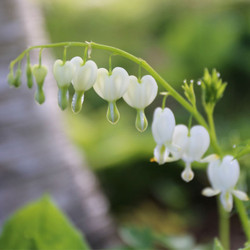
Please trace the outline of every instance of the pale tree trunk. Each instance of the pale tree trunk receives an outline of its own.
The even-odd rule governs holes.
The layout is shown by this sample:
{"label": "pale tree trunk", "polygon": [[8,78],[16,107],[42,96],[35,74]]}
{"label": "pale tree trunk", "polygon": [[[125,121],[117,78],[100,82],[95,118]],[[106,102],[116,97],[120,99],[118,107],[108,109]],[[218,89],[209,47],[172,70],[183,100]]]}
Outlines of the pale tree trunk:
{"label": "pale tree trunk", "polygon": [[[47,43],[46,34],[44,30],[42,17],[38,7],[34,5],[33,1],[23,0],[0,0],[0,7],[0,220],[1,226],[5,219],[18,208],[28,202],[40,197],[45,193],[50,193],[55,201],[68,215],[76,226],[83,231],[94,248],[103,248],[117,241],[114,224],[108,213],[108,202],[100,190],[97,180],[93,174],[87,167],[81,155],[66,137],[63,131],[64,120],[57,104],[57,91],[55,81],[51,75],[53,61],[47,50],[43,57],[43,63],[49,67],[49,73],[46,79],[45,86],[46,102],[41,107],[34,102],[34,89],[28,91],[25,80],[22,87],[18,89],[10,89],[7,84],[8,64],[24,49],[31,45]],[[31,62],[37,63],[37,51],[31,56]]]}

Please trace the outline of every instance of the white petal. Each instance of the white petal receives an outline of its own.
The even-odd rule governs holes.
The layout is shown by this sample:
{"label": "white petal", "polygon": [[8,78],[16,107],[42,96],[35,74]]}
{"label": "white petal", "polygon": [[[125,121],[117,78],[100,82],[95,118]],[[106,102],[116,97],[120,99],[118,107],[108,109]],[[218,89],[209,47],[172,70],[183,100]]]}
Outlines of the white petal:
{"label": "white petal", "polygon": [[155,80],[152,76],[148,75],[144,75],[146,76],[143,76],[140,83],[139,83],[137,78],[134,76],[130,76],[129,79],[129,85],[127,90],[123,97],[126,103],[132,107],[138,109],[144,109],[153,102],[157,94],[158,88],[157,84]]}
{"label": "white petal", "polygon": [[104,95],[106,84],[109,80],[109,76],[108,75],[109,73],[107,69],[103,68],[99,68],[97,72],[97,77],[96,82],[95,82],[93,87],[95,91],[101,98],[105,99],[105,95]]}
{"label": "white petal", "polygon": [[220,192],[220,190],[216,190],[208,187],[202,190],[202,195],[209,197],[211,197],[219,194]]}
{"label": "white petal", "polygon": [[193,161],[199,161],[204,153],[206,152],[208,148],[210,143],[210,139],[209,135],[207,131],[203,126],[197,125],[195,126],[193,126],[190,131],[190,136],[188,139],[188,144],[185,153],[186,155],[184,160]]}
{"label": "white petal", "polygon": [[221,185],[224,189],[225,190],[230,190],[234,188],[238,180],[240,172],[238,160],[237,162],[236,158],[235,160],[233,156],[228,155],[223,158],[220,168],[220,177]]}
{"label": "white petal", "polygon": [[161,165],[165,163],[168,157],[169,153],[165,147],[164,145],[157,145],[154,150],[154,157],[156,161],[156,163],[157,161],[159,165]]}
{"label": "white petal", "polygon": [[76,91],[86,91],[91,88],[94,84],[96,80],[97,76],[97,66],[94,61],[90,60],[89,60],[83,65],[76,66],[76,71],[74,77],[72,81],[73,86]]}
{"label": "white petal", "polygon": [[175,126],[172,143],[174,145],[178,148],[178,151],[173,151],[171,152],[176,159],[178,159],[182,157],[183,153],[185,150],[187,145],[188,139],[188,128],[184,125],[180,124],[180,125]]}
{"label": "white petal", "polygon": [[184,170],[181,175],[182,179],[187,182],[191,181],[193,179],[194,175],[194,174],[191,168],[191,164],[190,163],[186,163],[185,169]]}
{"label": "white petal", "polygon": [[231,193],[229,192],[222,192],[220,196],[220,199],[223,206],[226,211],[229,212],[232,210],[233,204],[233,198]]}
{"label": "white petal", "polygon": [[215,161],[219,159],[219,156],[216,154],[212,154],[210,155],[209,155],[199,161],[199,162],[204,163],[208,163],[212,161]]}
{"label": "white petal", "polygon": [[65,87],[69,86],[73,78],[75,70],[74,66],[70,61],[66,61],[64,65],[62,60],[56,60],[53,66],[53,73],[59,87]]}
{"label": "white petal", "polygon": [[124,69],[120,67],[115,67],[117,68],[114,68],[111,75],[109,77],[109,73],[106,69],[102,68],[98,69],[97,78],[95,83],[93,87],[97,94],[104,99],[110,102],[116,101],[117,100],[123,96],[123,95],[126,91],[129,83],[128,80],[128,73]]}
{"label": "white petal", "polygon": [[155,142],[160,145],[164,144],[169,143],[173,140],[172,139],[175,126],[175,118],[173,113],[170,109],[166,108],[164,110],[161,108],[156,108],[154,113],[152,127],[152,132]]}
{"label": "white petal", "polygon": [[77,56],[75,57],[74,57],[69,61],[74,65],[76,72],[78,69],[79,68],[83,65],[83,59],[81,57]]}
{"label": "white petal", "polygon": [[245,192],[238,190],[233,190],[232,192],[237,198],[241,200],[248,201],[249,200],[248,196]]}
{"label": "white petal", "polygon": [[221,161],[222,160],[218,159],[214,161],[211,161],[208,166],[207,171],[208,178],[214,190],[224,190],[224,188],[222,188],[221,181],[221,171],[220,169]]}

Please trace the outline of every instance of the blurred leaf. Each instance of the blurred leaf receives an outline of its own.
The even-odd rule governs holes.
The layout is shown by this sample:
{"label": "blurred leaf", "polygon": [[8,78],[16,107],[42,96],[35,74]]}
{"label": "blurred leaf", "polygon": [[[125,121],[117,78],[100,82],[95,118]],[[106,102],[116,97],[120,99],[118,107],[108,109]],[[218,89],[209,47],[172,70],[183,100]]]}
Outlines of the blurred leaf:
{"label": "blurred leaf", "polygon": [[73,226],[62,213],[53,203],[48,196],[45,196],[37,201],[29,204],[19,210],[5,223],[0,239],[0,249],[23,249],[27,250],[40,249],[46,249],[61,250],[70,249],[72,250],[89,249],[81,235]]}
{"label": "blurred leaf", "polygon": [[224,249],[220,242],[217,238],[215,238],[214,243],[213,250],[224,250]]}
{"label": "blurred leaf", "polygon": [[250,154],[250,140],[248,140],[246,141],[234,146],[235,150],[234,154],[234,158],[237,159],[247,154]]}
{"label": "blurred leaf", "polygon": [[120,231],[120,235],[124,242],[129,246],[133,247],[137,249],[153,249],[154,241],[154,237],[152,232],[149,228],[145,228],[141,229],[133,227],[125,227],[127,228],[122,228]]}

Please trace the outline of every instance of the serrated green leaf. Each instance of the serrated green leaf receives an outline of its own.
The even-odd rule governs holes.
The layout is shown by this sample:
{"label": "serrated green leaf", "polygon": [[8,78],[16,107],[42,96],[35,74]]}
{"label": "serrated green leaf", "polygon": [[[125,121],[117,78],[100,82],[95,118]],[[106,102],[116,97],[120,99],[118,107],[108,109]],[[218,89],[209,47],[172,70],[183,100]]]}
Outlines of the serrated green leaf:
{"label": "serrated green leaf", "polygon": [[63,250],[67,249],[74,250],[84,250],[89,249],[82,236],[73,226],[51,200],[48,196],[45,196],[37,201],[29,204],[17,211],[5,224],[1,235],[0,236],[0,249],[20,249],[31,250],[38,249],[36,250],[44,249]]}

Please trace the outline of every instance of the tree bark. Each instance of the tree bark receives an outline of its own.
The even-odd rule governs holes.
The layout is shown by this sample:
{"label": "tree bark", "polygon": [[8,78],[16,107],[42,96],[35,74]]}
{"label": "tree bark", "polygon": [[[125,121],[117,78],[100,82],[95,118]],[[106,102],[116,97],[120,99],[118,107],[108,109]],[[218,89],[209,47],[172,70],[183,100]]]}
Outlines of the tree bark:
{"label": "tree bark", "polygon": [[[0,224],[2,225],[5,219],[18,208],[28,202],[38,198],[45,193],[50,193],[55,201],[68,215],[77,227],[84,232],[93,248],[102,248],[112,245],[117,241],[114,224],[108,212],[108,203],[100,189],[96,178],[88,168],[81,155],[68,139],[63,130],[64,120],[61,112],[57,104],[57,90],[55,81],[51,75],[53,60],[47,49],[43,55],[43,64],[48,66],[49,72],[45,82],[46,103],[41,106],[37,105],[34,100],[34,90],[27,90],[25,78],[22,87],[18,89],[10,89],[7,83],[8,65],[19,53],[30,45],[47,43],[47,39],[42,16],[38,7],[32,1],[24,0],[0,0],[0,7],[0,118]],[[31,54],[31,62],[37,63],[38,51]]]}

